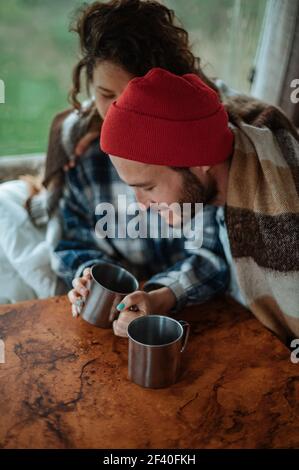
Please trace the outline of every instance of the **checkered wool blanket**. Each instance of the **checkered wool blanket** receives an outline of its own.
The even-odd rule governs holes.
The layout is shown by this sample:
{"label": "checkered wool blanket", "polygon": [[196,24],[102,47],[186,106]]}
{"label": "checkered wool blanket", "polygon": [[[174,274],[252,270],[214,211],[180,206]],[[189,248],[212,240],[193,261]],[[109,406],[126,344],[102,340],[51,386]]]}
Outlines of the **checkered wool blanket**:
{"label": "checkered wool blanket", "polygon": [[262,126],[258,127],[241,122],[233,128],[235,136],[235,147],[231,163],[227,195],[226,220],[230,243],[240,288],[247,305],[259,320],[287,343],[293,337],[299,338],[299,171],[299,142],[297,136],[283,125],[267,126],[267,121],[273,121],[273,114],[278,111],[270,107]]}

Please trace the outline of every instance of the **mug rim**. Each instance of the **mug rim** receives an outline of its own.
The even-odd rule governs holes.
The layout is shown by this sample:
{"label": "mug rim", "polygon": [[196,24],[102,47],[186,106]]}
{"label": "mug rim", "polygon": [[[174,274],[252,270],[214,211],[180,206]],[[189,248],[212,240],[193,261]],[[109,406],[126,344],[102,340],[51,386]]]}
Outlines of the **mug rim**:
{"label": "mug rim", "polygon": [[[135,319],[130,322],[127,333],[129,338],[130,339],[136,343],[142,346],[152,347],[154,348],[168,346],[178,341],[182,337],[184,333],[184,329],[180,322],[177,320],[171,317],[165,315],[153,314],[154,315],[150,314],[148,315],[144,315]],[[167,343],[165,343],[157,345],[153,345],[145,343],[143,343],[133,338],[129,333],[129,329],[131,324],[138,321],[139,320],[143,320],[141,319],[148,316],[149,317],[153,317],[166,318],[169,320],[176,322],[180,327],[181,328],[181,332],[179,336],[174,340]]]}
{"label": "mug rim", "polygon": [[[91,267],[91,274],[92,278],[100,287],[113,294],[124,295],[128,295],[138,289],[139,285],[139,283],[136,277],[131,273],[127,270],[121,266],[119,266],[116,264],[105,262],[98,262]],[[97,280],[95,278],[93,274],[93,269],[100,265],[105,265],[114,267],[119,269],[119,270],[124,272],[128,274],[135,282],[136,288],[130,292],[121,292],[112,290],[104,286]]]}

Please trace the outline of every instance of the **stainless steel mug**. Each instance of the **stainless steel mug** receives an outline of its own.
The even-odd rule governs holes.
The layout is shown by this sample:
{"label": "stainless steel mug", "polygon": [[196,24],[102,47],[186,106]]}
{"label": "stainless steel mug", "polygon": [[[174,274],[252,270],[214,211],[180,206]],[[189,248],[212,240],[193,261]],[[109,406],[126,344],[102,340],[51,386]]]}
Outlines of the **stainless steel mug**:
{"label": "stainless steel mug", "polygon": [[82,311],[81,317],[88,322],[98,327],[105,328],[111,327],[114,316],[117,311],[116,307],[124,297],[138,289],[138,282],[134,276],[123,268],[109,263],[102,262],[95,265],[91,268],[91,277],[92,277],[89,294]]}
{"label": "stainless steel mug", "polygon": [[190,325],[184,321],[178,321],[169,317],[158,315],[148,315],[134,319],[128,326],[129,347],[128,362],[128,376],[131,381],[143,387],[154,388],[162,388],[174,384],[177,380],[180,369],[181,355],[185,348],[188,340],[190,329]]}

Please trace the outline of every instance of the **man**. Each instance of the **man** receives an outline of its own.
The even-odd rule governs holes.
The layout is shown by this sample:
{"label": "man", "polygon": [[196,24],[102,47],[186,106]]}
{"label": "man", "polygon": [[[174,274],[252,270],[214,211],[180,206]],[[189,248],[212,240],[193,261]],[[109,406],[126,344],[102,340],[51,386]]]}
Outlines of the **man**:
{"label": "man", "polygon": [[[298,136],[284,115],[271,106],[256,120],[257,126],[250,126],[240,121],[229,123],[227,114],[216,93],[192,73],[180,77],[156,67],[143,77],[131,80],[121,97],[110,106],[101,134],[101,149],[110,155],[111,160],[122,180],[133,187],[138,201],[148,207],[152,204],[161,204],[161,215],[164,207],[175,202],[200,202],[218,207],[216,216],[220,222],[219,236],[231,271],[231,279],[236,294],[264,324],[286,342],[293,336],[299,336],[299,259],[298,240],[299,228],[298,171],[299,149]],[[141,310],[149,311],[151,307],[148,295],[137,293],[126,297],[119,308],[124,313],[120,318],[123,323],[130,321],[126,316],[131,304],[137,304]]]}
{"label": "man", "polygon": [[[147,280],[144,288],[149,292],[154,313],[164,313],[170,310],[174,313],[187,305],[203,302],[226,291],[229,279],[229,273],[222,246],[219,240],[217,226],[214,221],[216,208],[210,207],[204,215],[203,245],[190,249],[185,246],[183,238],[130,238],[128,233],[123,239],[117,236],[120,227],[119,222],[125,218],[127,207],[118,207],[118,195],[125,196],[128,204],[135,201],[133,190],[125,185],[119,178],[115,169],[105,154],[97,148],[98,143],[92,143],[86,154],[79,159],[75,168],[70,169],[67,173],[63,200],[61,206],[64,234],[55,251],[55,270],[69,287],[75,287],[69,293],[73,315],[79,314],[81,309],[80,300],[88,296],[88,281],[90,277],[90,267],[101,261],[120,264],[131,272],[140,280]],[[115,232],[115,237],[98,238],[95,228],[103,216],[94,210],[103,203],[110,203],[115,209],[117,219],[112,221]],[[122,336],[126,335],[121,322],[114,324],[116,334]],[[127,314],[133,317],[133,311]]]}

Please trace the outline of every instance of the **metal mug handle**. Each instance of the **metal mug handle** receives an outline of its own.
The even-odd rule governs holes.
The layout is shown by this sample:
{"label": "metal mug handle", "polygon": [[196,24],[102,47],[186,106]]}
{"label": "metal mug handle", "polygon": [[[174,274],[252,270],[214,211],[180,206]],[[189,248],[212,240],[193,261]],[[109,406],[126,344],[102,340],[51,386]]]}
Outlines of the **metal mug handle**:
{"label": "metal mug handle", "polygon": [[187,322],[183,320],[178,320],[178,321],[181,325],[185,331],[185,335],[183,343],[183,345],[180,352],[182,353],[185,349],[187,345],[188,337],[189,339],[190,328],[190,324]]}

